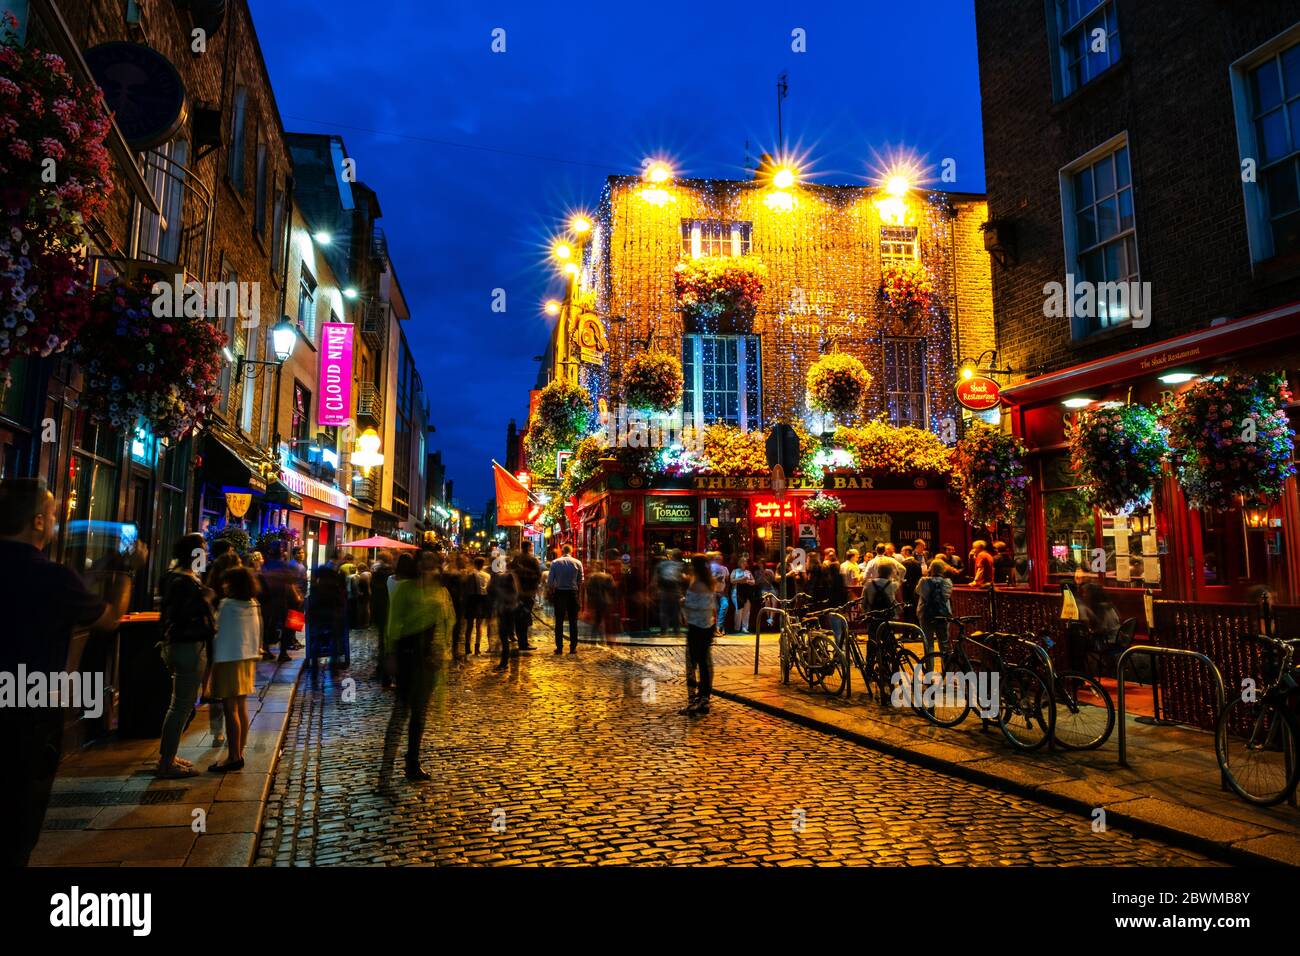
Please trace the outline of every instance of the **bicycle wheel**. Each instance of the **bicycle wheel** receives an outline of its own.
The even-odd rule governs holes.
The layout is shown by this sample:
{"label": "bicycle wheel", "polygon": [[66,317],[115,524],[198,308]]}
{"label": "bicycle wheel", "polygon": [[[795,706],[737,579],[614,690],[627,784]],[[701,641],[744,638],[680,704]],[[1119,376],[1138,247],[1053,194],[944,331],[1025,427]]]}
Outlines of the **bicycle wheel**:
{"label": "bicycle wheel", "polygon": [[817,633],[811,636],[808,647],[808,667],[811,683],[820,687],[832,696],[838,696],[842,691],[846,681],[847,659],[843,651],[828,634]]}
{"label": "bicycle wheel", "polygon": [[[912,709],[919,715],[923,715],[922,700],[916,693],[917,683],[923,669],[921,662],[915,653],[905,648],[899,648],[895,664],[895,670],[891,677],[891,686],[899,686],[901,702]],[[893,699],[891,694],[891,704]]]}
{"label": "bicycle wheel", "polygon": [[1115,709],[1109,694],[1098,681],[1079,672],[1058,673],[1053,701],[1055,710],[1054,731],[1056,742],[1067,750],[1090,750],[1100,746],[1111,736],[1115,721]]}
{"label": "bicycle wheel", "polygon": [[922,666],[922,692],[920,714],[938,726],[948,728],[956,726],[966,719],[972,708],[972,702],[963,674],[947,671],[943,654],[937,650],[927,654]]}
{"label": "bicycle wheel", "polygon": [[1038,674],[1026,667],[1012,666],[998,673],[1000,706],[997,720],[1003,735],[1012,746],[1023,751],[1034,751],[1046,744],[1052,733],[1053,706],[1050,690]]}
{"label": "bicycle wheel", "polygon": [[788,628],[783,628],[780,634],[779,643],[779,656],[782,684],[788,684],[792,667],[792,652],[791,640]]}
{"label": "bicycle wheel", "polygon": [[[1227,702],[1220,712],[1216,726],[1216,757],[1229,785],[1244,800],[1260,806],[1270,806],[1282,802],[1296,786],[1300,775],[1300,756],[1297,752],[1297,729],[1294,716],[1270,702],[1247,702],[1238,697]],[[1233,727],[1246,729],[1242,736],[1233,735]]]}

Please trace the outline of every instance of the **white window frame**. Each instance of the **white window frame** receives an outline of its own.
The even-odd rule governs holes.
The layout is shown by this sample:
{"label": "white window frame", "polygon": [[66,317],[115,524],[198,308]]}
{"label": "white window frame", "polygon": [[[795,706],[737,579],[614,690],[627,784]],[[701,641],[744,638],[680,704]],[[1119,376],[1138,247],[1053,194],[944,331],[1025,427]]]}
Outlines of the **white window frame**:
{"label": "white window frame", "polygon": [[[723,254],[734,256],[748,255],[752,250],[752,222],[740,220],[702,219],[683,219],[682,224],[683,253],[694,259],[706,256],[704,249],[704,226],[715,227],[720,234],[725,228],[730,234],[731,251]],[[715,240],[711,237],[710,244],[716,243],[720,245],[726,242],[720,237]],[[689,227],[689,253],[686,247]],[[708,256],[714,255],[711,251]]]}
{"label": "white window frame", "polygon": [[[919,242],[919,232],[916,226],[901,226],[881,225],[879,236],[879,248],[881,265],[916,262],[918,258]],[[910,232],[910,238],[899,238],[902,232]]]}
{"label": "white window frame", "polygon": [[[319,283],[306,265],[302,263],[299,274],[299,297],[297,323],[306,340],[315,344],[317,295],[319,288]],[[309,314],[304,315],[304,301],[311,307],[306,310]],[[304,297],[304,288],[307,293]]]}
{"label": "white window frame", "polygon": [[[1053,71],[1053,86],[1058,100],[1062,100],[1085,88],[1097,78],[1110,70],[1122,59],[1124,52],[1119,24],[1119,12],[1116,0],[1105,0],[1084,16],[1083,20],[1066,25],[1061,18],[1061,0],[1045,0],[1047,7],[1046,13]],[[1070,54],[1065,45],[1065,38],[1077,30],[1086,30],[1090,39],[1091,31],[1087,31],[1086,23],[1100,12],[1108,15],[1113,9],[1116,23],[1115,30],[1107,34],[1107,55],[1110,61],[1104,69],[1089,77],[1077,86],[1072,86],[1069,69],[1070,61],[1066,58]]]}
{"label": "white window frame", "polygon": [[1261,153],[1255,130],[1254,109],[1249,78],[1251,71],[1265,61],[1276,57],[1300,40],[1300,22],[1231,63],[1229,70],[1229,78],[1239,146],[1239,158],[1243,164],[1248,158],[1255,161],[1256,182],[1250,183],[1242,180],[1243,201],[1245,205],[1248,243],[1251,257],[1252,273],[1256,264],[1273,257],[1275,253],[1271,227],[1265,195],[1258,182],[1262,174]]}
{"label": "white window frame", "polygon": [[185,195],[185,178],[188,173],[189,143],[182,135],[149,151],[158,158],[151,164],[146,161],[145,176],[148,184],[157,201],[160,213],[155,214],[136,201],[136,239],[137,257],[160,263],[175,264],[180,261]]}
{"label": "white window frame", "polygon": [[885,406],[885,413],[889,415],[889,401],[891,395],[908,394],[917,394],[912,392],[890,391],[888,387],[889,371],[891,367],[886,354],[890,342],[906,342],[909,349],[919,346],[920,356],[919,364],[921,381],[919,394],[921,398],[921,417],[919,423],[892,421],[895,426],[911,424],[924,430],[930,429],[929,373],[927,365],[927,342],[925,336],[883,336],[881,350],[883,373],[881,377],[882,394]]}
{"label": "white window frame", "polygon": [[[1136,187],[1133,174],[1133,149],[1126,129],[1080,156],[1059,170],[1058,175],[1061,203],[1065,274],[1073,276],[1076,282],[1083,280],[1082,262],[1079,253],[1074,196],[1074,176],[1104,157],[1121,149],[1128,149],[1129,187],[1134,202],[1133,225],[1130,229],[1122,229],[1107,242],[1123,242],[1126,237],[1132,237],[1137,267],[1132,281],[1141,282],[1141,255],[1136,210]],[[1132,316],[1126,322],[1116,323],[1080,334],[1077,326],[1078,318],[1072,320],[1071,340],[1081,341],[1094,335],[1131,325]],[[1073,290],[1066,290],[1067,297]]]}
{"label": "white window frame", "polygon": [[[763,394],[761,367],[761,336],[754,334],[719,334],[689,333],[683,337],[692,348],[691,379],[686,385],[692,396],[692,420],[689,424],[698,432],[714,422],[704,420],[702,396],[703,388],[703,342],[705,338],[716,340],[737,340],[737,385],[738,419],[736,423],[742,430],[761,427]],[[759,363],[758,386],[754,408],[749,408],[746,385],[749,365],[752,359]]]}

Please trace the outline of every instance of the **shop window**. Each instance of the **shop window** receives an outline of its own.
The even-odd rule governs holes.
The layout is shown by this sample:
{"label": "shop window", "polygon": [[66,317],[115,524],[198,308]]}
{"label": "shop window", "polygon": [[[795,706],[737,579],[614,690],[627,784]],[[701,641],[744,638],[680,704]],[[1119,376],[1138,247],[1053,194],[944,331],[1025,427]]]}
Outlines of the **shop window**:
{"label": "shop window", "polygon": [[752,223],[726,220],[683,219],[681,224],[682,256],[688,258],[750,255]]}
{"label": "shop window", "polygon": [[688,335],[683,337],[683,369],[685,380],[683,403],[683,419],[698,430],[710,424],[723,423],[756,429],[761,427],[760,394],[761,384],[759,336],[751,335]]}
{"label": "shop window", "polygon": [[906,226],[881,226],[879,241],[881,265],[910,263],[917,259],[917,228]]}
{"label": "shop window", "polygon": [[884,342],[883,369],[883,383],[885,403],[890,422],[896,426],[910,426],[925,430],[928,426],[927,396],[925,362],[925,339],[919,338],[885,337]]}
{"label": "shop window", "polygon": [[1108,514],[1088,503],[1074,473],[1070,471],[1068,455],[1062,454],[1043,461],[1043,502],[1049,579],[1057,583],[1070,579],[1104,577],[1106,585],[1153,587],[1160,585],[1160,577],[1154,507],[1141,517]]}
{"label": "shop window", "polygon": [[1068,96],[1082,87],[1120,60],[1121,49],[1115,0],[1052,0],[1055,11],[1048,19],[1054,31],[1054,52],[1058,70],[1057,84],[1060,98]]}
{"label": "shop window", "polygon": [[281,188],[276,188],[274,198],[272,219],[271,256],[271,265],[274,276],[279,279],[284,266],[282,257],[284,253],[284,219],[286,199],[285,191]]}
{"label": "shop window", "polygon": [[73,451],[69,460],[67,480],[67,500],[63,517],[66,534],[63,560],[66,565],[78,573],[84,573],[105,565],[122,543],[122,527],[113,523],[117,512],[118,477],[122,446],[118,432],[91,423],[88,412],[81,411]]}
{"label": "shop window", "polygon": [[1247,205],[1248,230],[1253,259],[1257,261],[1283,254],[1300,252],[1300,24],[1266,44],[1263,52],[1233,66],[1231,73],[1239,143],[1244,172],[1248,162],[1254,173],[1253,181],[1242,176]]}
{"label": "shop window", "polygon": [[256,152],[254,230],[260,237],[264,232],[266,219],[268,159],[266,144],[259,142]]}

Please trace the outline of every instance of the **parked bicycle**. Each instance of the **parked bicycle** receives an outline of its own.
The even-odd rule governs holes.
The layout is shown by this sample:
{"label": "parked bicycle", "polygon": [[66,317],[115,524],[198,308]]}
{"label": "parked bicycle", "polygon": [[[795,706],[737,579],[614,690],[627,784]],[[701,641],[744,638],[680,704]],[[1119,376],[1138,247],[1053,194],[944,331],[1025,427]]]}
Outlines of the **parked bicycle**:
{"label": "parked bicycle", "polygon": [[[1228,784],[1241,797],[1252,804],[1270,806],[1284,801],[1296,791],[1300,770],[1296,713],[1300,708],[1300,666],[1296,666],[1294,658],[1300,640],[1284,640],[1262,635],[1251,635],[1252,639],[1265,646],[1263,685],[1248,693],[1244,690],[1222,707],[1216,723],[1215,746],[1218,762]],[[1246,727],[1245,735],[1237,736],[1232,733],[1233,727]]]}
{"label": "parked bicycle", "polygon": [[1089,750],[1098,748],[1108,740],[1115,728],[1115,708],[1109,692],[1095,677],[1084,671],[1069,670],[1059,671],[1052,666],[1050,652],[1055,642],[1049,634],[1014,636],[1030,652],[1031,668],[1051,686],[1054,715],[1052,723],[1054,742],[1066,750]]}
{"label": "parked bicycle", "polygon": [[[860,602],[853,602],[824,613],[843,622],[839,632],[823,637],[832,646],[818,648],[819,657],[832,657],[838,669],[823,676],[822,687],[833,695],[852,696],[852,671],[855,666],[862,677],[867,695],[876,697],[881,704],[891,700],[896,680],[901,680],[909,689],[914,685],[921,662],[917,655],[899,641],[900,634],[914,632],[919,641],[923,635],[918,627],[895,620],[895,614],[903,605],[896,604],[893,608],[865,611]],[[864,645],[853,625],[859,621],[865,622],[866,641]],[[911,699],[910,693],[907,698],[919,714],[919,702]]]}
{"label": "parked bicycle", "polygon": [[[954,727],[964,721],[973,709],[980,708],[984,727],[995,721],[1007,742],[1021,751],[1034,751],[1045,745],[1053,735],[1055,711],[1051,686],[1032,668],[1007,662],[1004,647],[1024,640],[1016,635],[993,632],[966,633],[967,626],[978,619],[974,617],[954,617],[949,619],[937,618],[936,644],[922,662],[920,713],[939,727]],[[956,639],[951,638],[950,629],[956,629]],[[993,682],[995,677],[997,685],[995,703]]]}

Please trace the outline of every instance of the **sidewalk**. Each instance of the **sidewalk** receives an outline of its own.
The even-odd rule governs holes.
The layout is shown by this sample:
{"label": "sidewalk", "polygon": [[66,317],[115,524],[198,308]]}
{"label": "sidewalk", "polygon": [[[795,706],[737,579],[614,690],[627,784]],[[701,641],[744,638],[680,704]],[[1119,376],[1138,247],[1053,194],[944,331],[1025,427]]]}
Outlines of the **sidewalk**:
{"label": "sidewalk", "polygon": [[162,781],[152,775],[158,752],[159,739],[110,740],[64,756],[54,785],[43,832],[29,864],[33,866],[249,866],[253,862],[273,771],[278,759],[302,661],[298,657],[286,663],[258,662],[255,695],[248,698],[250,729],[243,771],[223,776],[205,772],[208,765],[224,758],[225,746],[213,746],[207,705],[200,707],[181,741],[180,755],[192,761],[200,776]]}
{"label": "sidewalk", "polygon": [[1258,809],[1221,788],[1212,734],[1187,727],[1157,726],[1127,718],[1127,769],[1118,765],[1118,729],[1100,749],[1086,752],[1042,751],[1026,754],[1011,749],[995,726],[985,734],[975,714],[951,730],[934,726],[912,711],[882,707],[861,693],[861,674],[853,673],[853,701],[814,692],[794,674],[789,685],[782,685],[776,669],[767,665],[755,676],[752,665],[718,667],[713,688],[716,694],[780,717],[851,740],[902,759],[1092,818],[1097,807],[1105,810],[1107,824],[1154,837],[1234,863],[1300,865],[1300,810],[1291,805]]}

